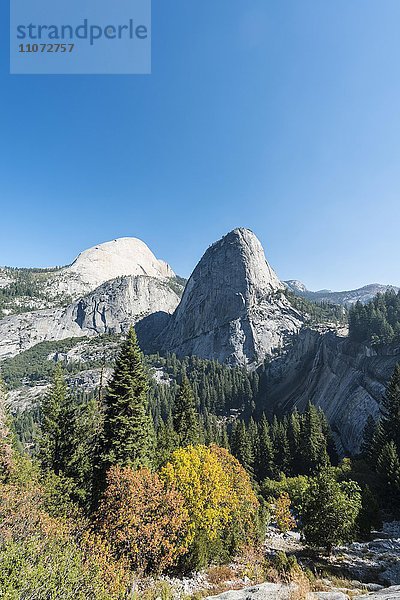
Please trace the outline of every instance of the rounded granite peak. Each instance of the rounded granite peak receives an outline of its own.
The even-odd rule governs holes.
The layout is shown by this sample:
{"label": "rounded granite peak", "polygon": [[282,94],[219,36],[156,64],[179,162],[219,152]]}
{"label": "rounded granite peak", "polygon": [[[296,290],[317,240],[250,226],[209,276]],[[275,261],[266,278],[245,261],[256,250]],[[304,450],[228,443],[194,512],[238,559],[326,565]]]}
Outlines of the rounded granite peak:
{"label": "rounded granite peak", "polygon": [[158,278],[166,278],[175,276],[171,268],[166,262],[157,259],[145,243],[140,239],[132,237],[123,237],[99,244],[82,252],[65,271],[79,276],[81,280],[92,287],[100,285],[106,281],[122,276],[143,275]]}

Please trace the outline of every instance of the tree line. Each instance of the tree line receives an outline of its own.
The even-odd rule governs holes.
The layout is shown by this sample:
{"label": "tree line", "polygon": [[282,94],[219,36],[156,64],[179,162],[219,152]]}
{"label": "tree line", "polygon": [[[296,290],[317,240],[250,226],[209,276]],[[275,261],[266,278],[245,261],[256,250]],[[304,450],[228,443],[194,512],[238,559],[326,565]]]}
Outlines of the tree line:
{"label": "tree line", "polygon": [[400,341],[400,291],[396,293],[394,290],[389,290],[382,294],[379,294],[368,303],[364,305],[360,301],[351,307],[349,314],[349,336],[351,340],[356,342],[374,345],[396,343]]}

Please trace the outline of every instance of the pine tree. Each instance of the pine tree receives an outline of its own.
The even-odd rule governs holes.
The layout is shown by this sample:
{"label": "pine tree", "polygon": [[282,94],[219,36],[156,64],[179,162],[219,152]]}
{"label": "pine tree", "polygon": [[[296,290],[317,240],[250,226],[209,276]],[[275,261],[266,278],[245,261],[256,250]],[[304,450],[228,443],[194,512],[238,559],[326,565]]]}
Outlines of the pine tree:
{"label": "pine tree", "polygon": [[155,456],[155,466],[159,467],[165,464],[171,455],[178,446],[177,436],[174,429],[172,416],[170,412],[164,422],[162,419],[157,431],[157,442]]}
{"label": "pine tree", "polygon": [[386,443],[378,457],[377,466],[378,473],[382,476],[385,488],[384,491],[383,498],[388,507],[396,513],[398,513],[400,509],[400,461],[395,442],[391,441]]}
{"label": "pine tree", "polygon": [[249,441],[251,449],[252,462],[251,466],[254,471],[254,468],[256,457],[259,451],[259,447],[258,428],[253,418],[250,418],[247,427],[247,434]]}
{"label": "pine tree", "polygon": [[67,393],[67,388],[61,363],[57,362],[53,374],[52,384],[42,403],[41,410],[42,415],[41,424],[40,449],[39,457],[44,469],[49,470],[53,470],[57,475],[61,472],[63,465],[62,449],[63,439],[63,428],[68,426],[67,409],[69,401]]}
{"label": "pine tree", "polygon": [[105,473],[110,466],[115,465],[137,467],[150,465],[154,457],[154,447],[155,439],[153,421],[149,414],[147,394],[148,390],[148,378],[134,328],[130,327],[126,340],[123,342],[120,353],[117,359],[114,372],[105,401],[104,428],[100,450],[101,475],[100,479],[104,481]]}
{"label": "pine tree", "polygon": [[400,364],[398,364],[395,369],[393,374],[388,384],[385,395],[382,402],[383,410],[384,414],[382,423],[387,439],[394,441],[398,452],[400,452]]}
{"label": "pine tree", "polygon": [[290,416],[288,423],[288,439],[290,451],[291,461],[291,475],[298,475],[301,471],[301,433],[302,421],[301,417],[298,412],[296,407]]}
{"label": "pine tree", "polygon": [[233,455],[237,458],[242,465],[249,473],[253,473],[254,458],[251,441],[249,437],[245,423],[243,420],[237,420],[234,424],[231,435],[231,443],[230,443]]}
{"label": "pine tree", "polygon": [[199,443],[199,418],[197,413],[194,395],[188,379],[184,374],[179,391],[175,400],[173,414],[173,424],[177,437],[179,446],[184,447],[191,445],[195,445]]}
{"label": "pine tree", "polygon": [[258,426],[258,435],[259,441],[258,446],[258,450],[255,461],[255,473],[259,481],[262,481],[266,478],[273,478],[275,474],[274,457],[274,450],[270,434],[270,427],[264,413]]}
{"label": "pine tree", "polygon": [[280,422],[275,415],[274,417],[271,429],[271,434],[274,451],[274,460],[277,470],[285,474],[290,474],[291,459],[287,428],[287,424],[286,420]]}
{"label": "pine tree", "polygon": [[327,451],[327,441],[323,433],[319,413],[315,406],[309,402],[306,413],[304,415],[303,419],[302,436],[301,453],[303,470],[305,474],[315,474],[322,468],[327,466],[329,462]]}
{"label": "pine tree", "polygon": [[374,438],[376,427],[376,423],[372,415],[369,415],[365,424],[363,432],[363,438],[361,446],[361,451],[362,455],[366,461],[370,464],[374,464],[374,455],[375,457],[374,448]]}
{"label": "pine tree", "polygon": [[69,424],[68,429],[64,429],[61,447],[62,463],[62,472],[73,481],[73,489],[71,494],[74,500],[88,509],[92,500],[95,470],[95,457],[98,451],[103,422],[103,414],[97,398],[92,398],[70,408],[70,416],[67,422]]}

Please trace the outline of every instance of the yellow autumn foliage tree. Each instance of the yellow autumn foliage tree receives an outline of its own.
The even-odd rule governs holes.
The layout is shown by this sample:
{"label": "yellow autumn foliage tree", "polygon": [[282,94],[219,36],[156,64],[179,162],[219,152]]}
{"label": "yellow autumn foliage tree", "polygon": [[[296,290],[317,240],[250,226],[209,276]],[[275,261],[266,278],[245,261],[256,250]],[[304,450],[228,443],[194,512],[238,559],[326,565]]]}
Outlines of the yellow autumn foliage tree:
{"label": "yellow autumn foliage tree", "polygon": [[[160,476],[167,484],[180,492],[184,499],[189,518],[187,538],[186,543],[195,555],[190,566],[200,566],[212,558],[227,557],[241,544],[246,544],[253,536],[259,505],[247,473],[234,457],[225,450],[216,446],[206,447],[200,445],[177,449],[172,455],[170,460],[161,471]],[[240,535],[235,538],[226,534],[234,530],[240,531]]]}
{"label": "yellow autumn foliage tree", "polygon": [[292,530],[296,527],[296,522],[294,518],[291,513],[291,501],[288,492],[282,492],[277,499],[275,505],[275,517],[276,523],[279,529],[282,533],[286,533]]}

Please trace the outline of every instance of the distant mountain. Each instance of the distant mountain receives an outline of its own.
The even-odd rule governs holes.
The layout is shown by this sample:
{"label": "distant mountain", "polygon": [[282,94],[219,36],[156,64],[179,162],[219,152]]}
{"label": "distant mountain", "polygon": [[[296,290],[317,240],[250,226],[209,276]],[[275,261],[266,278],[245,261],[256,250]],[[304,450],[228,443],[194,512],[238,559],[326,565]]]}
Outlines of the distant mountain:
{"label": "distant mountain", "polygon": [[383,293],[388,290],[393,290],[397,291],[400,289],[391,285],[371,284],[355,290],[336,292],[329,290],[322,290],[314,292],[307,289],[305,285],[301,282],[296,280],[289,280],[284,282],[288,289],[295,294],[305,298],[314,302],[327,302],[344,306],[349,306],[359,301],[365,304],[375,297],[379,293]]}
{"label": "distant mountain", "polygon": [[167,262],[157,259],[145,243],[136,238],[125,237],[100,244],[82,252],[69,266],[59,268],[39,269],[0,268],[0,317],[34,311],[40,309],[63,307],[91,292],[103,284],[119,277],[131,276],[135,277],[142,276],[149,277],[162,281],[173,281],[178,295],[184,288]]}

